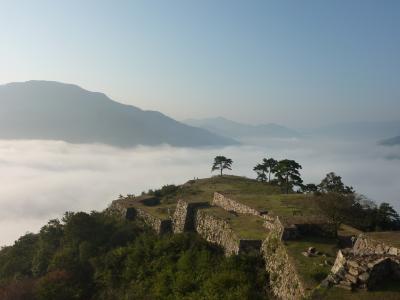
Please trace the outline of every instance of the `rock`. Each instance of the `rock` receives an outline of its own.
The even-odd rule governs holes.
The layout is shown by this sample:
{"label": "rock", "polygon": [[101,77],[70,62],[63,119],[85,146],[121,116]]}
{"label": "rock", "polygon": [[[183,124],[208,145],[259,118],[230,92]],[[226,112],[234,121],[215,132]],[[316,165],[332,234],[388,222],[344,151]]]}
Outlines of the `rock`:
{"label": "rock", "polygon": [[357,277],[354,276],[350,274],[346,274],[345,277],[347,280],[354,284],[358,283],[357,282]]}
{"label": "rock", "polygon": [[316,254],[316,248],[314,247],[309,247],[307,251],[309,254]]}
{"label": "rock", "polygon": [[381,255],[385,253],[385,251],[381,244],[378,244],[375,250],[375,254]]}
{"label": "rock", "polygon": [[347,265],[353,268],[358,268],[359,266],[359,265],[356,261],[352,260],[348,260],[347,263]]}
{"label": "rock", "polygon": [[373,268],[375,264],[370,262],[367,264],[367,265],[369,269],[372,269]]}
{"label": "rock", "polygon": [[368,269],[368,267],[364,265],[360,265],[358,269],[360,273],[362,272],[366,272]]}
{"label": "rock", "polygon": [[365,284],[361,284],[357,287],[360,289],[362,289],[366,290],[367,289],[367,285]]}
{"label": "rock", "polygon": [[389,255],[393,255],[397,256],[399,252],[397,248],[391,247],[390,248],[388,252]]}
{"label": "rock", "polygon": [[350,266],[349,272],[350,274],[356,277],[360,274],[359,273],[358,269],[351,267]]}
{"label": "rock", "polygon": [[310,254],[307,252],[302,252],[302,255],[306,257],[310,257]]}
{"label": "rock", "polygon": [[324,265],[328,265],[326,266],[330,265],[329,266],[333,264],[329,261],[328,260],[324,260]]}
{"label": "rock", "polygon": [[332,283],[328,278],[328,277],[326,278],[322,281],[320,285],[322,288],[326,288],[330,287]]}
{"label": "rock", "polygon": [[337,287],[351,291],[352,290],[352,286],[350,282],[345,281],[341,281],[337,286]]}
{"label": "rock", "polygon": [[341,251],[341,254],[346,255],[347,255],[351,254],[352,250],[351,248],[345,248],[339,251]]}
{"label": "rock", "polygon": [[368,278],[369,280],[369,274],[366,272],[363,273],[358,276],[358,277],[360,281],[364,283],[367,282]]}

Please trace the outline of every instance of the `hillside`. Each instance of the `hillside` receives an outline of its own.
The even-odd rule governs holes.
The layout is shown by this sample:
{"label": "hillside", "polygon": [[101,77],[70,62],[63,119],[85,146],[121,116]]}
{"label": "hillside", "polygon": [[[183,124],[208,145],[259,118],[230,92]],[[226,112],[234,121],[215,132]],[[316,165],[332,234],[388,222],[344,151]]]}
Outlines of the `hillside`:
{"label": "hillside", "polygon": [[396,136],[396,137],[391,138],[380,141],[379,144],[386,146],[391,146],[400,145],[400,136]]}
{"label": "hillside", "polygon": [[245,138],[284,138],[301,137],[300,133],[292,129],[279,125],[271,123],[268,124],[252,125],[235,122],[221,117],[216,118],[198,119],[190,119],[183,121],[187,124],[198,127],[203,128],[220,135],[236,139]]}
{"label": "hillside", "polygon": [[74,85],[45,81],[30,81],[19,83],[13,83],[0,86],[0,139],[41,139],[62,140],[74,143],[100,143],[124,147],[140,145],[154,145],[167,144],[175,146],[185,146],[192,147],[237,144],[234,140],[211,133],[206,130],[186,125],[176,121],[156,111],[145,111],[133,106],[121,104],[112,100],[105,95],[100,93],[87,91]]}

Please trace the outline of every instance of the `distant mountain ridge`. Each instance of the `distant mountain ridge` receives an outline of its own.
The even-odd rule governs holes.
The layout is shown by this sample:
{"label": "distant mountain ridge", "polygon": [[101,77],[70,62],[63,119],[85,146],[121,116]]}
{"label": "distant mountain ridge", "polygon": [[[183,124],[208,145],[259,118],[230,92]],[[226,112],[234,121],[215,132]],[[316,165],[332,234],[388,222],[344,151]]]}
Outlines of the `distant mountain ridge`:
{"label": "distant mountain ridge", "polygon": [[316,128],[312,129],[305,130],[306,134],[314,136],[320,136],[334,138],[341,138],[356,139],[365,138],[373,140],[377,140],[381,139],[386,136],[396,136],[400,131],[400,121],[393,120],[395,121],[384,121],[376,122],[372,121],[356,122],[346,122],[329,125]]}
{"label": "distant mountain ridge", "polygon": [[87,91],[75,85],[49,81],[27,81],[29,82],[12,83],[0,86],[0,139],[43,139],[62,140],[74,143],[100,143],[126,147],[140,145],[153,145],[168,144],[174,146],[196,147],[201,146],[218,146],[239,144],[235,140],[217,135],[206,130],[186,125],[155,111],[145,111],[133,106],[119,103],[112,100],[102,93]]}
{"label": "distant mountain ridge", "polygon": [[302,135],[300,133],[294,130],[277,124],[271,123],[267,124],[253,125],[241,123],[226,119],[222,117],[215,117],[217,118],[195,119],[189,119],[184,121],[186,124],[206,129],[219,135],[236,139],[245,138],[261,137],[274,138],[288,138],[299,137]]}
{"label": "distant mountain ridge", "polygon": [[386,146],[391,146],[400,145],[400,136],[396,136],[396,137],[391,138],[380,141],[379,144]]}

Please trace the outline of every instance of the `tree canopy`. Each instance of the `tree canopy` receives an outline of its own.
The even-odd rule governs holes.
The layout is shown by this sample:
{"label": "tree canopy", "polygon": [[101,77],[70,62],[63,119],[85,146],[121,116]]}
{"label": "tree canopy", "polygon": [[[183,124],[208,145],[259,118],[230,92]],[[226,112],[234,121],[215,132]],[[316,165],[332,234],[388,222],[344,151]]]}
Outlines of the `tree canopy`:
{"label": "tree canopy", "polygon": [[264,182],[268,180],[269,183],[271,180],[271,176],[274,172],[274,168],[275,168],[278,162],[274,159],[272,158],[266,159],[268,158],[264,158],[261,163],[257,164],[253,169],[257,174],[257,180]]}
{"label": "tree canopy", "polygon": [[214,159],[214,161],[212,167],[212,171],[220,170],[220,176],[224,175],[223,174],[223,170],[228,169],[228,170],[232,170],[232,168],[231,167],[233,162],[232,159],[227,158],[224,156],[216,156]]}
{"label": "tree canopy", "polygon": [[321,182],[319,185],[319,190],[322,192],[330,192],[346,194],[353,193],[354,191],[352,187],[343,184],[341,176],[336,175],[334,172],[329,172],[326,176]]}
{"label": "tree canopy", "polygon": [[278,180],[278,184],[284,187],[286,194],[295,186],[301,186],[303,181],[301,178],[299,170],[302,169],[301,165],[293,160],[285,159],[278,162],[273,170]]}
{"label": "tree canopy", "polygon": [[51,300],[167,299],[267,299],[264,290],[266,279],[265,268],[260,256],[242,255],[227,258],[221,249],[208,243],[195,234],[188,233],[162,236],[158,236],[137,220],[127,221],[104,213],[90,212],[66,213],[62,220],[52,220],[40,230],[38,234],[25,234],[13,246],[5,247],[0,250],[0,300]]}

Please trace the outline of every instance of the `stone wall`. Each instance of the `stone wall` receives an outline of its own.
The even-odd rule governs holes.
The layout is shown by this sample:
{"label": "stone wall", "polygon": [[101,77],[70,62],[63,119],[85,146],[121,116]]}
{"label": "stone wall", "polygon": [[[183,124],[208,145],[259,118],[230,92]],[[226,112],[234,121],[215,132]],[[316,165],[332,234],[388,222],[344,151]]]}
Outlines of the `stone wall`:
{"label": "stone wall", "polygon": [[393,247],[382,242],[376,241],[368,237],[367,235],[363,234],[359,235],[354,245],[353,249],[353,253],[357,255],[361,255],[378,254],[383,255],[387,254],[390,255],[400,256],[400,249]]}
{"label": "stone wall", "polygon": [[268,236],[264,241],[262,245],[262,252],[265,262],[266,270],[269,275],[269,286],[274,295],[279,299],[289,299],[293,300],[302,299],[305,297],[305,291],[295,268],[289,258],[286,248],[283,244],[281,239],[282,235],[282,228],[280,223],[276,221],[275,228],[272,225]]}
{"label": "stone wall", "polygon": [[151,227],[159,234],[171,233],[172,231],[172,221],[169,219],[161,219],[154,216],[148,213],[144,210],[139,208],[135,208],[135,217],[139,217],[146,224]]}
{"label": "stone wall", "polygon": [[248,206],[236,201],[231,199],[220,193],[216,192],[215,191],[212,204],[216,206],[218,206],[228,211],[233,211],[240,214],[248,214],[252,215],[261,216],[261,212],[258,211]]}
{"label": "stone wall", "polygon": [[173,221],[173,233],[181,233],[187,231],[195,231],[194,225],[195,215],[199,207],[204,207],[209,206],[209,202],[188,202],[184,200],[180,199],[177,204],[177,206],[174,213],[172,223]]}
{"label": "stone wall", "polygon": [[336,232],[336,229],[334,225],[326,222],[322,222],[319,220],[314,220],[310,217],[307,221],[300,221],[295,218],[289,221],[281,218],[277,216],[273,221],[267,220],[265,221],[264,226],[269,230],[278,230],[281,240],[291,240],[300,238],[301,236],[314,235],[312,236],[334,237]]}
{"label": "stone wall", "polygon": [[133,208],[126,205],[127,204],[121,203],[121,200],[114,200],[110,206],[108,207],[107,211],[113,214],[116,214],[125,219],[131,219],[134,217],[135,213]]}
{"label": "stone wall", "polygon": [[203,210],[199,210],[196,215],[195,222],[195,229],[199,235],[209,242],[216,244],[220,246],[224,249],[226,256],[235,255],[239,254],[240,246],[240,240],[225,220],[215,217]]}

